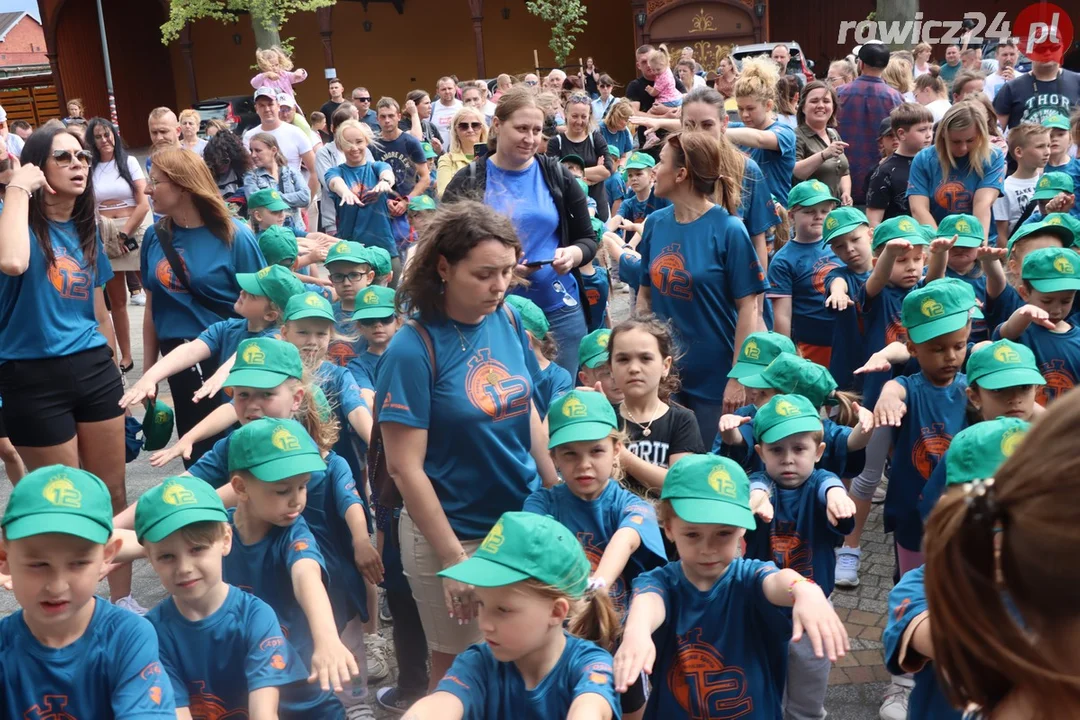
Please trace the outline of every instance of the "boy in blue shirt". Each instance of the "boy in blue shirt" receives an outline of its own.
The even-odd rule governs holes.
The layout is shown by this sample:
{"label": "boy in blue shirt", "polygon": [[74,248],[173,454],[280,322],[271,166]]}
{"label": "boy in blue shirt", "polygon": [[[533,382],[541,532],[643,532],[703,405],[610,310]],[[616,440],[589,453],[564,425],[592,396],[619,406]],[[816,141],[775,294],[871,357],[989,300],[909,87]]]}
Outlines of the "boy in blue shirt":
{"label": "boy in blue shirt", "polygon": [[[1074,141],[1070,136],[1070,119],[1062,115],[1057,115],[1044,119],[1041,125],[1050,129],[1050,157],[1045,169],[1046,173],[1055,172],[1060,172],[1067,175],[1074,185],[1080,185],[1080,160],[1069,156],[1069,150]],[[1070,211],[1074,217],[1080,218],[1080,208],[1074,203]]]}
{"label": "boy in blue shirt", "polygon": [[[333,237],[319,233],[303,236],[312,238],[312,243],[306,243],[302,251],[293,229],[287,228],[282,225],[272,225],[261,232],[257,239],[268,266],[279,265],[291,270],[307,291],[319,292],[332,302],[335,298],[331,281],[311,275],[308,266],[319,261],[319,257],[325,257],[325,251],[338,241]],[[315,241],[313,235],[326,240]]]}
{"label": "boy in blue shirt", "polygon": [[348,368],[359,386],[363,398],[370,408],[374,405],[374,383],[378,362],[400,325],[395,306],[395,291],[386,287],[375,285],[367,288],[360,292],[355,302],[356,309],[351,317],[355,323],[355,331],[359,333],[365,344],[364,350],[349,362]]}
{"label": "boy in blue shirt", "polygon": [[670,205],[670,201],[656,196],[653,189],[654,176],[656,161],[651,155],[643,152],[635,152],[630,155],[625,167],[625,174],[628,190],[618,211],[607,223],[608,229],[615,231],[622,230],[629,236],[643,232],[645,219],[653,212]]}
{"label": "boy in blue shirt", "polygon": [[293,709],[336,707],[332,694],[307,684],[308,672],[292,645],[283,636],[275,612],[264,600],[222,581],[223,559],[231,552],[232,536],[228,513],[214,489],[197,477],[171,477],[142,495],[136,507],[135,532],[169,596],[146,615],[158,635],[162,665],[172,684],[178,708],[187,708],[192,717],[227,717],[231,713],[245,713],[253,718],[278,716],[281,696],[294,702]]}
{"label": "boy in blue shirt", "polygon": [[667,720],[750,716],[767,720],[780,720],[789,644],[809,635],[815,654],[835,661],[848,647],[847,633],[820,588],[792,569],[778,570],[773,563],[736,557],[742,535],[756,524],[749,502],[749,480],[736,462],[713,455],[691,455],[676,462],[668,471],[656,512],[666,534],[676,545],[681,559],[637,577],[622,641],[615,657],[615,688],[624,693],[644,669],[655,681],[644,716]]}
{"label": "boy in blue shirt", "polygon": [[[855,507],[839,478],[832,473],[815,467],[825,449],[823,425],[817,408],[803,395],[776,395],[760,409],[753,421],[757,455],[764,459],[765,471],[751,474],[751,507],[765,524],[748,534],[747,557],[774,561],[778,567],[790,568],[818,584],[826,596],[832,595],[835,561],[834,549],[838,538],[850,532],[854,524]],[[822,718],[830,664],[827,659],[814,657],[809,643],[804,637],[803,642],[790,644],[785,709],[786,718]],[[757,535],[768,536],[768,545],[755,541]]]}
{"label": "boy in blue shirt", "polygon": [[622,204],[627,193],[627,188],[625,180],[625,173],[619,171],[618,166],[621,156],[619,148],[608,143],[608,152],[612,162],[616,165],[616,169],[605,182],[605,193],[611,204],[611,215],[615,215]]}
{"label": "boy in blue shirt", "polygon": [[367,248],[356,242],[341,240],[330,249],[324,262],[338,298],[333,304],[335,320],[335,337],[331,340],[326,359],[341,367],[345,367],[364,350],[364,340],[355,338],[355,328],[352,316],[356,309],[356,298],[361,291],[375,282],[373,261]]}
{"label": "boy in blue shirt", "polygon": [[[744,340],[735,363],[728,374],[728,378],[739,380],[760,374],[782,353],[798,354],[795,345],[789,337],[773,332],[766,331],[752,333]],[[750,403],[735,410],[733,414],[752,420],[758,409],[758,403],[763,404],[765,400],[758,400],[759,392],[748,388],[747,392]],[[723,433],[718,433],[710,450],[711,454],[725,454]],[[743,437],[752,437],[748,431]]]}
{"label": "boy in blue shirt", "polygon": [[392,267],[392,259],[389,253],[385,249],[372,245],[364,246],[374,274],[374,284],[385,287],[396,287],[395,276]]}
{"label": "boy in blue shirt", "polygon": [[94,595],[103,568],[114,560],[123,541],[113,534],[111,493],[99,478],[79,469],[54,464],[29,473],[13,488],[2,520],[3,542],[0,546],[0,572],[10,576],[15,598],[22,609],[0,620],[0,715],[6,718],[176,718],[172,686],[162,672],[154,628],[145,619]]}
{"label": "boy in blue shirt", "polygon": [[858,312],[853,299],[857,297],[870,274],[874,263],[871,248],[871,233],[867,217],[858,209],[851,207],[840,207],[829,213],[824,222],[822,240],[844,265],[830,269],[825,280],[826,295],[825,308],[834,313],[832,347],[828,368],[839,386],[843,390],[861,390],[861,377],[854,375],[854,371],[866,360],[865,338],[860,326]]}

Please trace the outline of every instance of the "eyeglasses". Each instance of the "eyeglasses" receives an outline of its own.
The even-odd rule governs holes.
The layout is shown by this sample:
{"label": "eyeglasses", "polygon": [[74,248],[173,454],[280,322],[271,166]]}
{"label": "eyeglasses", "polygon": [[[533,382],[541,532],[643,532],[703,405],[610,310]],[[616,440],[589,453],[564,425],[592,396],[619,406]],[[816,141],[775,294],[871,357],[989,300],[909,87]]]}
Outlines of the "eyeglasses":
{"label": "eyeglasses", "polygon": [[380,318],[367,318],[358,320],[357,322],[364,327],[375,327],[381,325],[393,324],[395,317],[391,315],[391,316]]}
{"label": "eyeglasses", "polygon": [[73,160],[77,158],[81,162],[88,165],[90,164],[92,157],[91,153],[86,150],[80,150],[73,153],[67,150],[57,150],[52,152],[52,156],[58,166],[62,168],[66,168],[72,164]]}
{"label": "eyeglasses", "polygon": [[159,184],[166,183],[170,182],[168,178],[160,179],[155,179],[152,175],[148,177],[147,183],[147,187],[151,189],[155,187]]}
{"label": "eyeglasses", "polygon": [[354,96],[353,95],[352,100],[356,102],[368,102],[372,101],[370,96],[366,97],[360,97]]}
{"label": "eyeglasses", "polygon": [[342,283],[348,279],[351,283],[355,283],[361,280],[366,274],[366,273],[356,271],[345,274],[346,273],[331,273],[329,277],[332,283]]}
{"label": "eyeglasses", "polygon": [[479,122],[461,122],[457,124],[457,130],[464,132],[471,130],[478,131],[484,127],[483,123]]}

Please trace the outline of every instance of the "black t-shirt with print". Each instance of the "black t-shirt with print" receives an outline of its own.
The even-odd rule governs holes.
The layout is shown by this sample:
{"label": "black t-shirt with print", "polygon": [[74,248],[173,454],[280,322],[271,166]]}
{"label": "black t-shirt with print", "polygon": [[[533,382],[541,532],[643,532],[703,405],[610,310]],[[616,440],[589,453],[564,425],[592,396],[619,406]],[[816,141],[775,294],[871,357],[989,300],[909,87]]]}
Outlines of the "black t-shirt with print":
{"label": "black t-shirt with print", "polygon": [[1062,69],[1054,81],[1037,81],[1031,73],[1020,76],[1004,84],[996,93],[993,103],[996,112],[1001,115],[1009,114],[1008,128],[1012,128],[1023,122],[1039,124],[1044,120],[1057,115],[1069,117],[1072,109],[1080,104],[1080,73]]}
{"label": "black t-shirt with print", "polygon": [[[583,141],[575,142],[568,139],[565,134],[558,134],[549,142],[547,154],[560,159],[570,155],[578,155],[584,162],[586,168],[595,167],[602,156],[604,163],[609,172],[614,172],[614,167],[608,152],[607,142],[599,131],[595,129]],[[610,203],[607,197],[604,182],[599,182],[589,186],[588,195],[597,202],[596,217],[605,222],[610,218]]]}
{"label": "black t-shirt with print", "polygon": [[910,214],[907,196],[907,190],[910,168],[914,157],[894,153],[876,168],[869,177],[866,196],[866,207],[884,210],[883,220],[898,216]]}
{"label": "black t-shirt with print", "polygon": [[[628,450],[644,461],[662,468],[668,468],[671,456],[686,453],[699,454],[705,452],[696,418],[692,412],[682,406],[672,403],[667,412],[649,424],[649,435],[645,437],[643,426],[626,418],[621,418],[623,429],[628,435]],[[623,483],[626,488],[644,498],[649,491],[647,487],[627,473]],[[657,497],[658,493],[653,492],[652,496]]]}

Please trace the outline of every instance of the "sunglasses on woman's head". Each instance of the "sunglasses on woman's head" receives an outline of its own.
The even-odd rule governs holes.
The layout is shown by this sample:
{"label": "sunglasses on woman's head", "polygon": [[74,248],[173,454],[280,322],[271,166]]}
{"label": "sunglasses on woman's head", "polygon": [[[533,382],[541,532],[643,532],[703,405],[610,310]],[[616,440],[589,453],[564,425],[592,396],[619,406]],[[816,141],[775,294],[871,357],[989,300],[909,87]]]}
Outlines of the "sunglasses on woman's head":
{"label": "sunglasses on woman's head", "polygon": [[70,166],[74,159],[76,158],[81,162],[88,165],[90,164],[92,157],[91,153],[87,150],[80,150],[73,153],[67,150],[57,150],[52,152],[52,156],[58,166],[63,168]]}
{"label": "sunglasses on woman's head", "polygon": [[587,94],[579,92],[574,92],[569,95],[567,102],[570,103],[591,103],[591,98]]}
{"label": "sunglasses on woman's head", "polygon": [[464,132],[470,130],[478,131],[483,128],[483,123],[477,122],[461,122],[457,124],[457,130]]}
{"label": "sunglasses on woman's head", "polygon": [[531,87],[532,86],[536,86],[540,83],[537,81],[525,81],[524,84]]}

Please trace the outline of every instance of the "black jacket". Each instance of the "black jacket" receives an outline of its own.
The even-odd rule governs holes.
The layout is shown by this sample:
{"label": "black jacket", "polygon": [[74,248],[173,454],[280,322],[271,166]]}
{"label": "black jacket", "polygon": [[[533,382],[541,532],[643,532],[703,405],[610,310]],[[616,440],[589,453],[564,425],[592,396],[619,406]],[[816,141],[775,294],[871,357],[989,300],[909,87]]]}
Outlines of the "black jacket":
{"label": "black jacket", "polygon": [[[559,214],[560,235],[559,247],[579,247],[583,255],[582,265],[595,258],[597,250],[597,240],[588,210],[587,196],[576,180],[557,158],[537,154],[534,160],[540,164],[541,172]],[[458,171],[447,186],[442,197],[442,202],[446,203],[464,199],[473,199],[483,203],[487,178],[487,158],[478,158],[465,167]],[[590,309],[583,292],[579,292],[579,302],[584,311],[587,323],[590,317]],[[579,271],[575,268],[572,272],[580,290],[583,286]]]}

